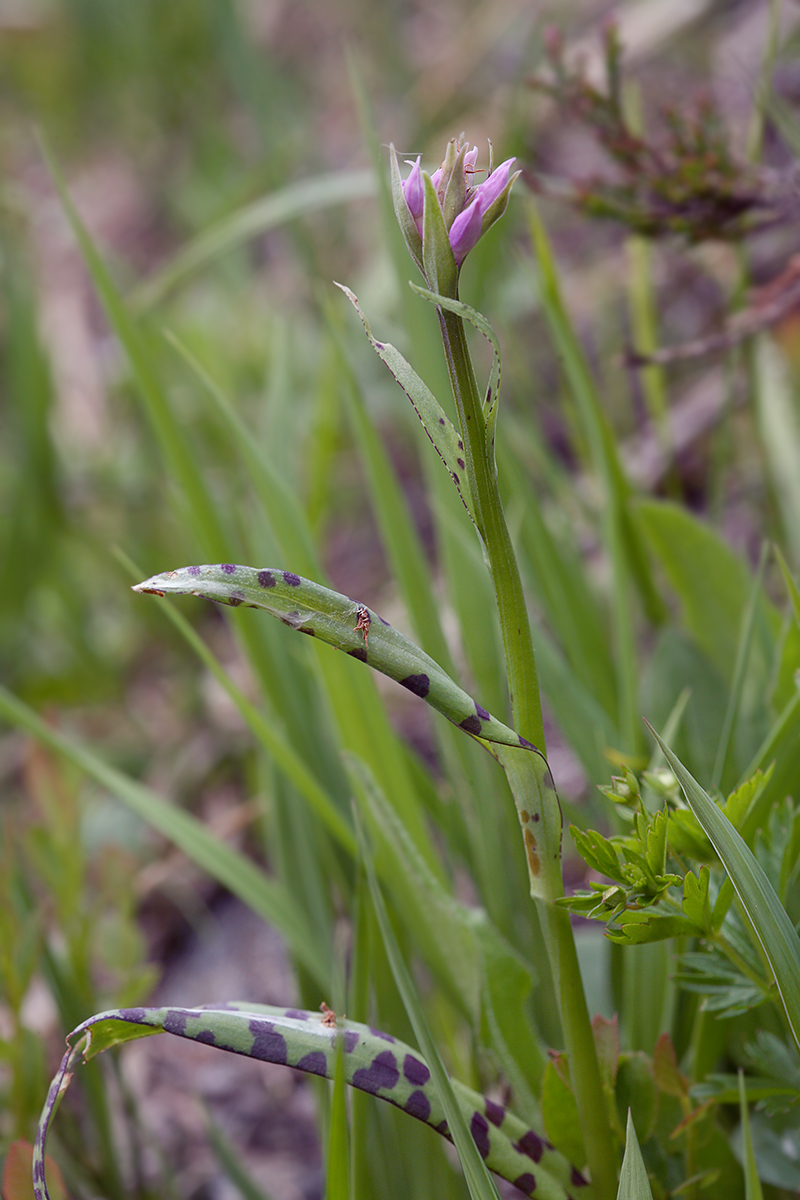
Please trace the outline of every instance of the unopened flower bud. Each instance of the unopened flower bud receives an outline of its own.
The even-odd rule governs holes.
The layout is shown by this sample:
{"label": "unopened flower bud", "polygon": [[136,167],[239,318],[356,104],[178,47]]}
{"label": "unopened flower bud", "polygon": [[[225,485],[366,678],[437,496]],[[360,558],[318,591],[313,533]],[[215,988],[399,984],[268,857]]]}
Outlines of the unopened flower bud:
{"label": "unopened flower bud", "polygon": [[[469,148],[459,139],[453,139],[448,145],[441,167],[429,177],[430,191],[418,158],[411,163],[411,172],[406,180],[401,178],[396,156],[392,148],[393,195],[396,214],[410,251],[431,287],[456,292],[458,273],[467,254],[505,211],[511,187],[519,173],[510,174],[514,159],[507,160],[494,170],[483,183],[475,184],[478,147]],[[440,211],[426,214],[426,202],[434,203],[434,197]]]}
{"label": "unopened flower bud", "polygon": [[421,232],[421,227],[424,205],[424,193],[422,183],[422,174],[420,166],[420,157],[418,156],[407,179],[402,181],[403,192],[410,211]]}

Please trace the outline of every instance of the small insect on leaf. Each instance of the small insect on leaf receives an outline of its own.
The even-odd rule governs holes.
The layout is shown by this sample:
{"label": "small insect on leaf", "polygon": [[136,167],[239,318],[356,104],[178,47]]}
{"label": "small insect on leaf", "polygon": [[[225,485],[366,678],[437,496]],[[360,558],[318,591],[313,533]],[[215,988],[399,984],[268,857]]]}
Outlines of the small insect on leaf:
{"label": "small insect on leaf", "polygon": [[334,1010],[332,1009],[323,1001],[319,1007],[323,1014],[322,1025],[328,1028],[335,1028],[337,1025],[337,1016]]}
{"label": "small insect on leaf", "polygon": [[353,630],[355,632],[360,631],[363,633],[365,645],[368,643],[368,635],[371,623],[371,618],[368,609],[363,606],[359,606],[357,613],[357,624]]}

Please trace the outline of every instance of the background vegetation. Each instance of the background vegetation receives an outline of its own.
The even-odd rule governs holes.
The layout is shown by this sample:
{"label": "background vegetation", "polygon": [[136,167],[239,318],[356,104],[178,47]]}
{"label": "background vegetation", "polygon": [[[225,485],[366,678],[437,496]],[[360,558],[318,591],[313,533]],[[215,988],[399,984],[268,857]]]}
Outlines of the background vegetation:
{"label": "background vegetation", "polygon": [[[509,712],[497,624],[478,546],[414,413],[375,357],[333,279],[356,291],[377,335],[397,343],[441,398],[448,392],[432,310],[404,287],[412,273],[378,187],[389,143],[434,165],[458,131],[524,167],[507,216],[469,256],[461,296],[492,319],[505,355],[498,453],[504,497],[530,600],[547,717],[548,755],[567,819],[584,829],[620,830],[599,785],[628,769],[659,768],[640,716],[671,730],[672,745],[705,788],[728,794],[747,773],[777,763],[758,800],[781,897],[796,922],[799,630],[773,541],[794,573],[800,556],[800,430],[792,262],[797,236],[791,121],[797,88],[794,15],[776,5],[628,2],[616,13],[627,72],[611,110],[593,100],[590,84],[609,95],[599,6],[459,2],[410,5],[239,0],[22,0],[0,6],[0,251],[0,673],[4,687],[92,760],[47,749],[8,701],[0,734],[0,1151],[32,1135],[66,1032],[93,1012],[122,1005],[243,999],[318,1007],[321,1001],[411,1038],[340,821],[350,821],[349,752],[367,763],[414,850],[457,904],[483,908],[520,966],[500,981],[509,1024],[521,1013],[532,1031],[505,1061],[487,1015],[483,958],[458,975],[442,946],[450,927],[412,894],[409,846],[386,869],[400,881],[391,898],[400,943],[416,965],[430,1024],[455,1076],[499,1095],[516,1064],[515,1104],[536,1110],[544,1047],[561,1044],[511,798],[489,759],[411,697],[249,611],[221,614],[198,600],[154,605],[128,591],[133,580],[188,562],[228,561],[289,567],[363,600],[409,631],[493,712]],[[323,1184],[312,1109],[325,1127],[328,1100],[275,1067],[207,1059],[203,1047],[161,1047],[161,1037],[84,1071],[82,1096],[59,1114],[59,1160],[73,1196],[319,1196]],[[665,1030],[693,1082],[748,1064],[758,990],[733,1011],[730,976],[677,981],[673,943],[619,950],[588,925],[578,933],[591,1011],[619,1017],[631,1092]],[[357,1195],[464,1195],[463,1184],[434,1136],[367,1102],[353,1110]],[[800,1185],[800,1141],[793,1115],[755,1114],[764,1185],[794,1192]],[[89,278],[37,137],[41,135],[127,306],[121,318]],[[662,1096],[639,1134],[665,1193],[685,1181],[692,1147],[655,1155],[682,1111]],[[714,1106],[719,1195],[740,1194],[735,1109],[714,1089],[685,1103]],[[630,356],[699,340],[692,354],[643,367]],[[267,868],[257,884],[198,831]],[[623,136],[638,134],[659,154],[632,156]],[[580,887],[587,868],[569,849],[568,878]],[[697,1013],[710,994],[728,1021]],[[519,184],[540,195],[538,226]],[[170,824],[175,809],[195,815],[197,825]],[[289,958],[263,926],[280,929]],[[148,804],[125,781],[146,785]]]}

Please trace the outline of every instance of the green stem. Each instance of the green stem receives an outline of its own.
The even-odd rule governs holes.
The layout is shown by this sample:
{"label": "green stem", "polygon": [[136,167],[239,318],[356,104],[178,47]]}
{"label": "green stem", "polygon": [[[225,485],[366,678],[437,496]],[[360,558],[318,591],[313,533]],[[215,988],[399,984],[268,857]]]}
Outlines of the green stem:
{"label": "green stem", "polygon": [[608,1117],[596,1049],[584,992],[569,912],[554,902],[564,894],[561,870],[561,811],[547,770],[542,770],[539,756],[503,746],[498,748],[498,757],[506,772],[522,827],[531,884],[531,894],[535,903],[553,976],[564,1040],[570,1067],[570,1080],[576,1102],[595,1200],[610,1200],[616,1193],[618,1171],[614,1139]]}
{"label": "green stem", "polygon": [[[616,1192],[617,1167],[605,1104],[598,1061],[568,913],[553,902],[564,893],[561,871],[561,814],[548,768],[539,756],[503,747],[498,756],[506,772],[517,807],[526,851],[532,895],[537,905],[556,988],[563,1032],[595,1199],[610,1200]],[[467,342],[463,320],[456,314],[438,307],[443,344],[460,425],[476,521],[495,589],[511,694],[514,727],[545,754],[545,744],[540,695],[530,625],[518,567],[498,491],[494,454],[487,443],[485,418]]]}
{"label": "green stem", "polygon": [[465,446],[467,470],[474,500],[476,521],[485,551],[495,590],[509,679],[514,727],[544,753],[545,742],[539,686],[530,626],[517,562],[506,523],[497,485],[496,469],[487,452],[484,415],[467,342],[464,322],[457,314],[437,308],[447,364]]}
{"label": "green stem", "polygon": [[595,1198],[609,1200],[616,1195],[618,1174],[613,1137],[610,1128],[594,1038],[581,979],[574,937],[568,911],[554,904],[538,901],[537,909],[555,979],[562,1025],[570,1067],[570,1081],[576,1100]]}

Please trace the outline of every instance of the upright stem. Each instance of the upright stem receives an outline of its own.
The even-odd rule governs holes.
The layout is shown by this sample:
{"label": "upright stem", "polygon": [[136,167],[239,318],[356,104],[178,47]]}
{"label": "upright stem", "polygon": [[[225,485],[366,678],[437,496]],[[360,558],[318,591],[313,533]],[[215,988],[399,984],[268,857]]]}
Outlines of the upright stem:
{"label": "upright stem", "polygon": [[476,522],[484,547],[495,590],[509,679],[514,727],[544,753],[545,742],[538,677],[530,627],[517,561],[508,531],[498,489],[494,462],[490,462],[486,444],[485,421],[462,318],[453,312],[437,308],[447,364],[465,446],[467,470],[474,503]]}
{"label": "upright stem", "polygon": [[[568,913],[553,902],[564,893],[561,872],[561,813],[544,759],[527,751],[504,749],[498,756],[505,769],[520,818],[533,897],[537,905],[554,980],[575,1095],[596,1200],[611,1200],[616,1190],[617,1169],[607,1117],[598,1061]],[[486,421],[469,351],[463,319],[455,313],[438,307],[443,344],[461,429],[475,518],[494,585],[508,673],[515,728],[545,754],[545,743],[540,695],[531,631],[518,566],[499,495],[493,451],[487,444]]]}

